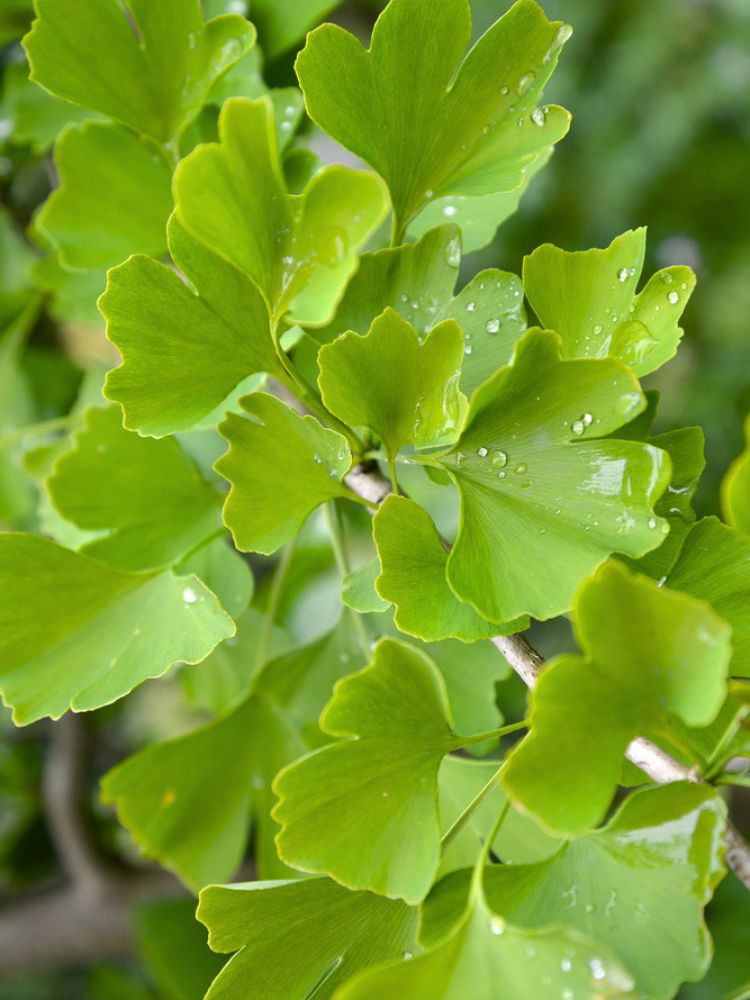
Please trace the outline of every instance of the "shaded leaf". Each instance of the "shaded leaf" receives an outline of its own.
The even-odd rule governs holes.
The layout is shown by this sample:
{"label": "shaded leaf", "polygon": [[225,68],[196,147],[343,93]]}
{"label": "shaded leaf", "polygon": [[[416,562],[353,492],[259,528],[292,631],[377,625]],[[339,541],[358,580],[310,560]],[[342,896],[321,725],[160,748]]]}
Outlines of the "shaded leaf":
{"label": "shaded leaf", "polygon": [[192,551],[178,567],[178,571],[182,574],[194,573],[218,597],[223,607],[235,620],[246,611],[253,594],[254,588],[254,579],[248,562],[232,548],[225,537],[216,537]]}
{"label": "shaded leaf", "polygon": [[382,612],[388,609],[390,604],[379,595],[375,588],[375,582],[380,573],[380,563],[377,556],[371,561],[348,573],[342,581],[342,602],[348,607],[359,613],[373,613]]}
{"label": "shaded leaf", "polygon": [[745,423],[745,433],[747,444],[744,452],[737,458],[728,471],[722,483],[722,509],[728,522],[746,535],[750,535],[750,418]]}
{"label": "shaded leaf", "polygon": [[79,711],[92,710],[117,700],[148,678],[160,676],[176,661],[199,662],[223,639],[234,634],[234,625],[213,596],[195,577],[175,577],[171,572],[129,575],[31,534],[10,533],[0,535],[0,580],[5,596],[0,614],[0,685],[5,703],[13,707],[16,724],[26,724],[44,716],[58,718],[70,708]]}
{"label": "shaded leaf", "polygon": [[[511,754],[501,780],[510,797],[554,832],[576,837],[598,823],[607,811],[619,780],[622,758],[630,741],[637,736],[667,730],[671,714],[691,726],[708,725],[719,712],[726,693],[726,680],[731,650],[729,627],[703,602],[660,586],[645,576],[632,575],[617,562],[607,563],[580,590],[574,611],[577,638],[586,656],[562,655],[549,664],[542,673],[532,697],[531,732]],[[567,791],[565,797],[558,794],[563,782]]]}
{"label": "shaded leaf", "polygon": [[288,50],[316,24],[340,4],[341,0],[307,0],[303,5],[296,0],[253,0],[251,12],[253,23],[257,26],[264,51],[270,60]]}

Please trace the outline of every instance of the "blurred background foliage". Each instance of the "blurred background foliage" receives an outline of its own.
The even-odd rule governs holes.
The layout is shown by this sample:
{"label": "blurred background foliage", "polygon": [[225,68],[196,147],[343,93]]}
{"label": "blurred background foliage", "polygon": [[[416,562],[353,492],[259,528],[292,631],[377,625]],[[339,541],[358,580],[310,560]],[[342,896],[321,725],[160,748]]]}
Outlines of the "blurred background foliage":
{"label": "blurred background foliage", "polygon": [[[572,23],[575,31],[545,97],[573,111],[573,128],[492,244],[465,261],[467,275],[486,265],[519,272],[523,255],[548,240],[571,250],[605,245],[625,228],[649,226],[647,272],[671,264],[689,264],[700,281],[684,318],[685,338],[678,357],[645,384],[661,390],[660,427],[704,426],[707,464],[696,504],[701,513],[717,512],[720,479],[742,445],[742,423],[750,408],[750,201],[745,190],[750,176],[750,1],[738,0],[544,0],[547,15]],[[45,471],[45,447],[26,450],[18,427],[57,419],[73,405],[85,374],[97,384],[102,369],[115,363],[94,306],[104,275],[86,272],[62,283],[58,266],[34,237],[33,217],[56,181],[49,147],[60,127],[82,115],[73,107],[50,102],[26,81],[25,58],[18,42],[33,17],[28,0],[0,0],[0,359],[0,525],[39,530],[35,477]],[[50,975],[36,972],[0,984],[0,1000],[198,1000],[217,967],[191,917],[190,901],[146,907],[136,918],[140,962],[128,967],[103,966]],[[39,724],[0,742],[0,897],[55,877],[56,864],[39,799],[46,730]],[[91,765],[91,808],[115,851],[133,854],[123,833],[96,802],[94,779],[132,747],[168,737],[194,725],[196,716],[179,678],[145,685],[125,704],[93,714],[98,751]],[[750,899],[728,878],[708,912],[719,955],[705,981],[682,990],[683,1000],[719,1000],[746,979],[750,940]],[[326,541],[312,522],[297,551],[283,616],[296,641],[309,640],[304,623],[315,617],[320,632],[320,604],[337,605],[338,594]],[[331,17],[367,38],[381,3],[361,1],[342,4]],[[505,0],[471,0],[477,36],[505,10]],[[293,83],[293,53],[284,53],[266,66],[266,83],[276,86]],[[221,0],[206,0],[212,14],[228,6]],[[9,733],[7,716],[1,716],[0,734]],[[510,702],[520,692],[510,687],[504,694]],[[254,603],[263,605],[262,579]],[[174,975],[189,954],[184,976]]]}

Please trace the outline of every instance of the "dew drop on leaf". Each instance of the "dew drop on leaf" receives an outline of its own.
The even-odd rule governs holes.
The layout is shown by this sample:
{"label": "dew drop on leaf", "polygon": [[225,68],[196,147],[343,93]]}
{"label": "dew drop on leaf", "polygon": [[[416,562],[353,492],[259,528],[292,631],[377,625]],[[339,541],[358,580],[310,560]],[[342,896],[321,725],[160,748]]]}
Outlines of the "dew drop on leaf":
{"label": "dew drop on leaf", "polygon": [[188,587],[183,590],[182,595],[183,601],[187,604],[195,604],[198,600],[198,596],[192,588]]}
{"label": "dew drop on leaf", "polygon": [[486,331],[490,334],[494,334],[498,332],[500,328],[500,321],[497,319],[492,319],[487,322],[486,327]]}

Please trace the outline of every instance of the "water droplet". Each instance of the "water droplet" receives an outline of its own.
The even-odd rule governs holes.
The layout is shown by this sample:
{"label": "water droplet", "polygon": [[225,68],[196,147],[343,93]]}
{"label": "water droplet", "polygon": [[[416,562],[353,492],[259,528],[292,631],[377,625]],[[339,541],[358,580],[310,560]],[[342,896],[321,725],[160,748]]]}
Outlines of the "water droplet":
{"label": "water droplet", "polygon": [[496,467],[501,468],[507,464],[507,454],[500,450],[494,450],[491,456],[491,464]]}
{"label": "water droplet", "polygon": [[503,921],[494,916],[490,922],[490,929],[493,935],[499,936],[503,934],[504,930],[504,926]]}
{"label": "water droplet", "polygon": [[473,350],[471,345],[469,343],[464,349],[464,354],[467,355],[471,355]]}
{"label": "water droplet", "polygon": [[192,50],[196,49],[197,44],[197,34],[194,30],[187,35],[188,47]]}
{"label": "water droplet", "polygon": [[561,971],[566,972],[571,971],[572,963],[570,959],[565,958],[561,961],[560,966]]}
{"label": "water droplet", "polygon": [[606,972],[600,959],[594,957],[590,959],[588,964],[592,977],[596,980],[600,981],[606,978]]}
{"label": "water droplet", "polygon": [[449,204],[444,207],[443,212],[444,217],[451,217],[455,216],[458,210],[456,206]]}
{"label": "water droplet", "polygon": [[486,136],[489,134],[490,130],[490,126],[488,124],[484,124],[481,129],[482,135]]}
{"label": "water droplet", "polygon": [[461,244],[459,238],[454,238],[449,243],[447,248],[446,257],[447,264],[452,267],[459,267],[461,262]]}
{"label": "water droplet", "polygon": [[434,196],[434,191],[431,189],[426,189],[424,193],[426,199],[430,199]]}
{"label": "water droplet", "polygon": [[291,132],[292,127],[292,123],[289,121],[282,121],[280,125],[280,130],[285,133]]}
{"label": "water droplet", "polygon": [[384,791],[382,794],[382,796],[383,798],[387,798],[389,795],[388,791]]}
{"label": "water droplet", "polygon": [[649,529],[653,530],[657,527],[657,522],[655,518],[651,517],[648,521],[648,525]]}
{"label": "water droplet", "polygon": [[408,302],[409,297],[406,293],[402,293],[400,296],[400,300],[405,303]]}
{"label": "water droplet", "polygon": [[498,478],[500,478],[502,479],[506,477],[506,473],[504,470],[500,470],[502,471],[498,472]]}
{"label": "water droplet", "polygon": [[579,436],[583,434],[584,428],[584,423],[580,420],[575,420],[571,426],[571,430],[575,435]]}
{"label": "water droplet", "polygon": [[523,475],[527,470],[527,466],[525,463],[521,463],[515,467],[514,472],[518,474]]}
{"label": "water droplet", "polygon": [[591,413],[587,412],[582,415],[581,419],[584,425],[587,426],[591,425],[593,421],[593,417]]}
{"label": "water droplet", "polygon": [[594,335],[599,336],[603,331],[603,327],[601,324],[598,324],[594,325],[593,330]]}
{"label": "water droplet", "polygon": [[517,86],[517,93],[521,96],[527,92],[534,82],[536,75],[533,71],[530,71],[523,75],[520,79]]}
{"label": "water droplet", "polygon": [[498,332],[500,328],[500,321],[496,318],[488,321],[486,325],[486,331],[490,334],[494,334]]}
{"label": "water droplet", "polygon": [[466,309],[467,312],[474,312],[476,308],[476,303],[472,301],[467,304]]}
{"label": "water droplet", "polygon": [[665,535],[669,533],[670,529],[669,524],[667,521],[663,521],[661,525],[661,533]]}
{"label": "water droplet", "polygon": [[630,274],[629,269],[623,266],[618,272],[618,280],[622,283],[626,282]]}
{"label": "water droplet", "polygon": [[538,107],[531,112],[531,119],[534,124],[539,127],[544,126],[546,119],[546,113],[544,108]]}
{"label": "water droplet", "polygon": [[575,995],[572,989],[567,988],[562,991],[561,1000],[574,1000]]}
{"label": "water droplet", "polygon": [[486,447],[482,446],[477,449],[477,455],[482,458],[486,457],[488,453],[488,449]]}
{"label": "water droplet", "polygon": [[508,86],[503,85],[500,89],[500,93],[502,96],[506,96],[509,92],[509,90]]}
{"label": "water droplet", "polygon": [[673,305],[676,305],[679,301],[679,296],[678,292],[674,291],[670,291],[667,296],[668,302]]}
{"label": "water droplet", "polygon": [[198,600],[198,596],[196,592],[192,588],[188,587],[183,590],[182,595],[183,601],[187,604],[195,604]]}
{"label": "water droplet", "polygon": [[403,960],[407,960],[407,961],[413,958],[413,956],[412,952],[408,951],[404,951],[402,956]]}
{"label": "water droplet", "polygon": [[672,274],[667,271],[663,271],[659,273],[661,281],[665,284],[671,284],[673,280]]}

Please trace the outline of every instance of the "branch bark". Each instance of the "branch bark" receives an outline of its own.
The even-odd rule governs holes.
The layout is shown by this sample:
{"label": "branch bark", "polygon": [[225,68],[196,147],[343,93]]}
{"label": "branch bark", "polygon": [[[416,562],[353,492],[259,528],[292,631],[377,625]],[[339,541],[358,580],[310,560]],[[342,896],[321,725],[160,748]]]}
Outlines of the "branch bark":
{"label": "branch bark", "polygon": [[[652,742],[639,736],[629,744],[626,753],[627,758],[651,778],[655,783],[664,784],[676,781],[689,781],[702,784],[702,777],[698,769],[685,766]],[[491,641],[526,685],[533,689],[545,665],[544,659],[531,645],[522,634],[507,636],[495,636]],[[358,466],[345,477],[346,484],[361,497],[377,506],[392,492],[391,483],[373,466]],[[725,861],[745,887],[750,891],[750,845],[732,823],[728,819],[725,835],[726,844]]]}

